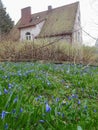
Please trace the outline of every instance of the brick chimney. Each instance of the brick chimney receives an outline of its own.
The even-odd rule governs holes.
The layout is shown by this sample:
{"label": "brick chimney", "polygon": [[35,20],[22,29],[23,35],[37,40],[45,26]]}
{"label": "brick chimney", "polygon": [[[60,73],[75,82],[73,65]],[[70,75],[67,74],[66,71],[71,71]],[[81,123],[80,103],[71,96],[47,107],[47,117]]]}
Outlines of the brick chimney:
{"label": "brick chimney", "polygon": [[52,6],[50,4],[48,7],[48,11],[51,11],[52,10]]}
{"label": "brick chimney", "polygon": [[24,25],[29,24],[29,23],[31,19],[31,7],[28,7],[21,9],[21,24]]}

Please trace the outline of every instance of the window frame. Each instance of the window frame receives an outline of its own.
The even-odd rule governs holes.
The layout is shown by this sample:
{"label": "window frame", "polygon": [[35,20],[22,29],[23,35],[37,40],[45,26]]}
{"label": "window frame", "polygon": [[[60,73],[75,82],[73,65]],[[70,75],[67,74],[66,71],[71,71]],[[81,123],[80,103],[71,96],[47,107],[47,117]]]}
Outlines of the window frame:
{"label": "window frame", "polygon": [[26,40],[31,40],[31,33],[30,32],[26,32],[25,34]]}

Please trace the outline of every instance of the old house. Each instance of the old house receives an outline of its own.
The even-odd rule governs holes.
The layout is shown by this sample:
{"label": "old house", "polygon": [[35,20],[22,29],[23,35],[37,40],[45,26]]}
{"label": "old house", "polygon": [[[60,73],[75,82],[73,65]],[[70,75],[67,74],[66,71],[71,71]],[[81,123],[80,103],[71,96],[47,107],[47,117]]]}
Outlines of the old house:
{"label": "old house", "polygon": [[48,6],[48,9],[46,11],[38,12],[40,13],[31,14],[31,7],[28,7],[21,9],[21,19],[19,20],[17,28],[19,29],[19,34],[21,42],[23,40],[32,40],[36,38],[58,38],[63,37],[63,40],[65,40],[70,43],[82,43],[82,37],[81,24],[80,7],[79,2],[75,2],[75,3],[70,4],[62,6],[63,7],[58,7],[53,9],[52,6]]}

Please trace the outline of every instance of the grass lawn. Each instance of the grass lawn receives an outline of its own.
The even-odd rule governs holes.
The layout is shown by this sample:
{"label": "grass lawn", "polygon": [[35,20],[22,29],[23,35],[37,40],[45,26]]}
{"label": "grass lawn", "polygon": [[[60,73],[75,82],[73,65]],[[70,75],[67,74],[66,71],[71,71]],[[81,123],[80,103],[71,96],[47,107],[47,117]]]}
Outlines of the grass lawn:
{"label": "grass lawn", "polygon": [[65,64],[60,65],[52,64],[29,63],[14,63],[6,62],[4,63],[0,63],[0,130],[98,130],[98,67],[89,66],[87,67],[81,65]]}

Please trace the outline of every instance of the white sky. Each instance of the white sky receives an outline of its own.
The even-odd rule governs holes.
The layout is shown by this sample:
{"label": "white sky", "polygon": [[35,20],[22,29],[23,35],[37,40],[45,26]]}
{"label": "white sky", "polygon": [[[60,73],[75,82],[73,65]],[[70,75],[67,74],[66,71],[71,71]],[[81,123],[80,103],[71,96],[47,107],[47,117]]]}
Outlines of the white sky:
{"label": "white sky", "polygon": [[[32,14],[38,12],[42,11],[47,10],[48,5],[52,5],[53,8],[61,6],[74,2],[78,1],[76,0],[40,0],[42,1],[38,0],[19,0],[21,1],[15,0],[2,0],[3,3],[6,8],[7,13],[9,14],[13,21],[15,21],[16,24],[19,19],[20,19],[21,15],[21,9],[28,6],[31,6],[32,10]],[[80,1],[81,20],[83,29],[94,37],[97,38],[98,38],[98,0],[77,0]],[[83,33],[83,40],[86,45],[93,45],[95,44],[95,40],[94,40],[87,35],[88,34]],[[94,24],[97,23],[97,25]]]}

